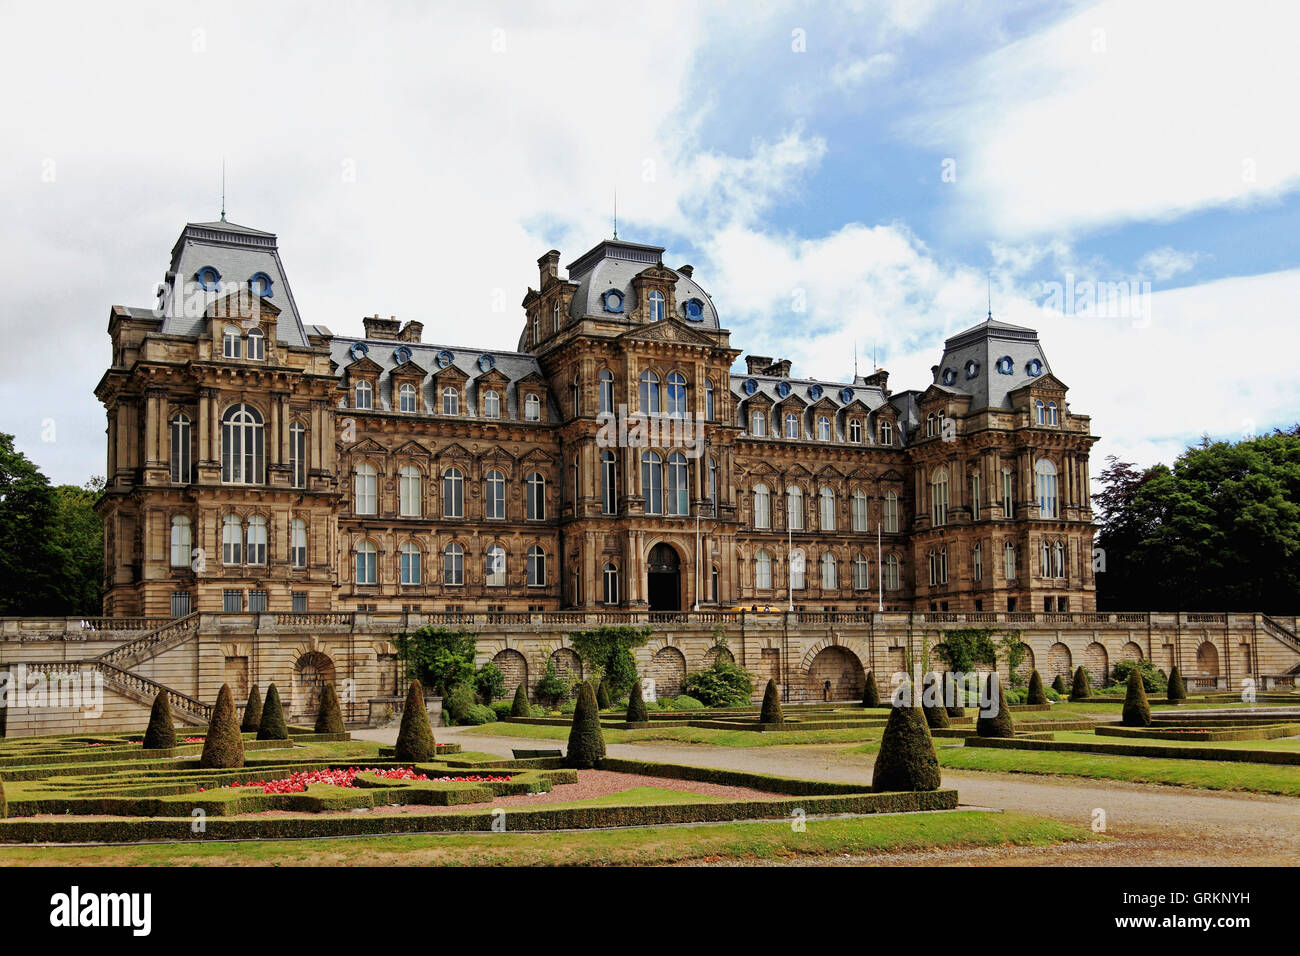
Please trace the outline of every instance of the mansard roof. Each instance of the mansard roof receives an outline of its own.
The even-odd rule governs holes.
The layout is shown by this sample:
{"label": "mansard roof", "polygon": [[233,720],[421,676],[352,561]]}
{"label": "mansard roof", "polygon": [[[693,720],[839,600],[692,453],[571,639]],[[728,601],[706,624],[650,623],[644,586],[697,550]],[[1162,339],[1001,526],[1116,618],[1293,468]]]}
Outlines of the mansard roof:
{"label": "mansard roof", "polygon": [[[935,383],[957,393],[972,396],[971,411],[987,408],[1008,409],[1012,406],[1009,397],[1012,392],[1042,376],[1050,374],[1050,367],[1035,330],[990,318],[947,339]],[[1006,365],[1009,358],[1009,370],[1003,371]]]}

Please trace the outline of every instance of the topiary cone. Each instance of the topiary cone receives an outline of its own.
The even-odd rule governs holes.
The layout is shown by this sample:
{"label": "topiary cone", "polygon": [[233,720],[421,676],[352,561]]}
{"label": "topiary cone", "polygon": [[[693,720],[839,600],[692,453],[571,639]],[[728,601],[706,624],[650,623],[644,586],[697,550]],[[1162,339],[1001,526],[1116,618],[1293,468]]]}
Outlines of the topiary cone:
{"label": "topiary cone", "polygon": [[1130,674],[1127,685],[1127,691],[1122,713],[1122,726],[1149,726],[1152,722],[1149,704],[1140,672],[1135,668]]}
{"label": "topiary cone", "polygon": [[7,817],[7,801],[2,780],[0,782],[0,819]]}
{"label": "topiary cone", "polygon": [[867,671],[865,687],[862,702],[864,707],[876,707],[880,706],[880,697],[873,671]]}
{"label": "topiary cone", "polygon": [[241,723],[241,731],[247,733],[256,733],[260,726],[263,707],[260,691],[257,684],[252,684]]}
{"label": "topiary cone", "polygon": [[1026,703],[1031,705],[1048,703],[1045,692],[1039,672],[1035,668],[1031,673],[1027,690]]}
{"label": "topiary cone", "polygon": [[236,721],[232,694],[228,684],[223,684],[216,699],[206,734],[199,766],[205,768],[238,768],[244,766],[244,751],[242,738]]}
{"label": "topiary cone", "polygon": [[319,734],[340,734],[346,731],[338,697],[333,683],[325,683],[321,693],[318,713],[315,724],[315,732]]}
{"label": "topiary cone", "polygon": [[177,743],[173,719],[166,691],[160,690],[156,696],[152,708],[149,722],[143,740],[143,749],[170,749],[176,747]]}
{"label": "topiary cone", "polygon": [[1084,668],[1080,665],[1076,670],[1073,679],[1073,683],[1070,695],[1070,701],[1076,701],[1083,700],[1091,697],[1091,690],[1088,675]]}
{"label": "topiary cone", "polygon": [[[964,698],[959,694],[960,690],[956,685],[955,677],[949,672],[945,672],[944,679],[944,687],[945,695],[951,692],[951,697],[945,696],[946,714],[950,719],[964,716],[964,707],[960,701]],[[948,700],[952,701],[952,705],[946,705]]]}
{"label": "topiary cone", "polygon": [[1060,695],[1064,696],[1068,693],[1062,675],[1058,673],[1055,678],[1052,684],[1052,688]]}
{"label": "topiary cone", "polygon": [[565,763],[568,768],[587,769],[598,767],[605,756],[605,744],[600,726],[598,704],[590,683],[583,682],[580,688],[571,726]]}
{"label": "topiary cone", "polygon": [[1187,699],[1187,695],[1184,682],[1179,668],[1175,665],[1171,670],[1168,677],[1167,690],[1167,699],[1170,703],[1179,702]]}
{"label": "topiary cone", "polygon": [[766,724],[770,723],[775,724],[783,723],[783,713],[778,690],[774,679],[769,679],[765,689],[760,716],[760,723]]}
{"label": "topiary cone", "polygon": [[413,679],[409,685],[394,753],[395,759],[402,761],[420,762],[429,760],[436,756],[436,743],[430,724],[420,682]]}
{"label": "topiary cone", "polygon": [[938,789],[941,783],[940,771],[930,732],[921,708],[913,706],[892,706],[882,736],[873,771],[872,787],[873,791],[932,791]]}
{"label": "topiary cone", "polygon": [[634,682],[630,692],[626,719],[628,723],[648,722],[648,712],[642,696],[641,683],[639,679]]}
{"label": "topiary cone", "polygon": [[[922,697],[922,710],[929,729],[940,729],[949,727],[949,721],[947,711],[943,701],[942,690],[939,675],[935,674],[928,674],[925,679]],[[927,698],[932,699],[937,698],[937,703],[927,704]]]}
{"label": "topiary cone", "polygon": [[275,683],[271,683],[268,688],[259,723],[257,735],[257,740],[279,740],[288,739],[288,732],[278,691]]}
{"label": "topiary cone", "polygon": [[996,711],[986,717],[982,708],[976,722],[976,735],[980,737],[1007,738],[1014,737],[1015,731],[1014,722],[997,674],[993,673],[988,677],[989,698],[991,698],[993,690],[996,689]]}
{"label": "topiary cone", "polygon": [[531,716],[531,709],[524,683],[521,681],[516,690],[512,704],[511,711],[511,717],[527,717]]}
{"label": "topiary cone", "polygon": [[602,678],[597,687],[595,697],[598,706],[601,710],[608,709],[611,705],[611,701],[608,690],[606,681]]}

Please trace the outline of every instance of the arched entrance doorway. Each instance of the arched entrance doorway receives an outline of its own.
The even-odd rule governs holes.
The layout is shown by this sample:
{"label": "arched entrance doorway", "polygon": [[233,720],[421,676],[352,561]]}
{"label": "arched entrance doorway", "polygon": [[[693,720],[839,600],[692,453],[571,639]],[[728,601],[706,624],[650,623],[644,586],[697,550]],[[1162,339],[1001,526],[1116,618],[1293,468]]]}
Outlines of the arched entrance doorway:
{"label": "arched entrance doorway", "polygon": [[656,545],[650,550],[647,562],[647,594],[650,611],[677,611],[681,609],[680,578],[680,561],[677,552],[671,545],[661,543]]}
{"label": "arched entrance doorway", "polygon": [[330,657],[320,651],[308,651],[295,662],[292,679],[292,695],[289,708],[290,713],[297,716],[315,715],[318,711],[320,695],[325,684],[334,682],[335,674],[335,667]]}

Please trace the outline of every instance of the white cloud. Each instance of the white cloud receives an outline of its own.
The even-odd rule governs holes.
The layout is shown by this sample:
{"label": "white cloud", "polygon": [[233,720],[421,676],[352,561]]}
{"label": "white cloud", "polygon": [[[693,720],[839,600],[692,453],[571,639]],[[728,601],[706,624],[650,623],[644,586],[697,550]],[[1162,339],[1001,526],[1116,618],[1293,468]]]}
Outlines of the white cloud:
{"label": "white cloud", "polygon": [[1137,263],[1140,274],[1150,277],[1157,281],[1163,281],[1191,270],[1201,257],[1199,253],[1182,251],[1167,246],[1149,251]]}
{"label": "white cloud", "polygon": [[897,65],[897,58],[893,53],[883,52],[874,54],[864,59],[854,60],[836,65],[830,72],[830,79],[833,85],[843,90],[853,90],[867,82],[887,77]]}

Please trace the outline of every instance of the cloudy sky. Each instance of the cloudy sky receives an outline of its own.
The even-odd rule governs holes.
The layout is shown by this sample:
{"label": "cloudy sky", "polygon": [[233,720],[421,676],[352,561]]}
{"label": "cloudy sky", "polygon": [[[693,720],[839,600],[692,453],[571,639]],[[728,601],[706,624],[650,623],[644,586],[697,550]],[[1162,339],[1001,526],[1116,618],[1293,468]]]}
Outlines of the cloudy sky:
{"label": "cloudy sky", "polygon": [[620,237],[664,245],[669,266],[691,262],[739,348],[794,359],[796,374],[837,380],[877,355],[896,389],[925,387],[946,336],[983,319],[990,280],[994,316],[1039,329],[1052,368],[1100,436],[1094,473],[1108,453],[1144,464],[1169,460],[1203,433],[1231,438],[1300,420],[1300,124],[1295,123],[1300,9],[1288,2],[941,3],[596,3],[0,4],[0,210],[0,424],[54,481],[79,483],[104,470],[104,414],[91,392],[110,359],[106,325],[111,304],[148,306],[183,223],[218,218],[223,157],[229,220],[274,232],[305,321],[357,335],[366,313],[422,320],[429,342],[513,348],[538,255],[555,246],[566,263],[609,234],[616,190]]}

